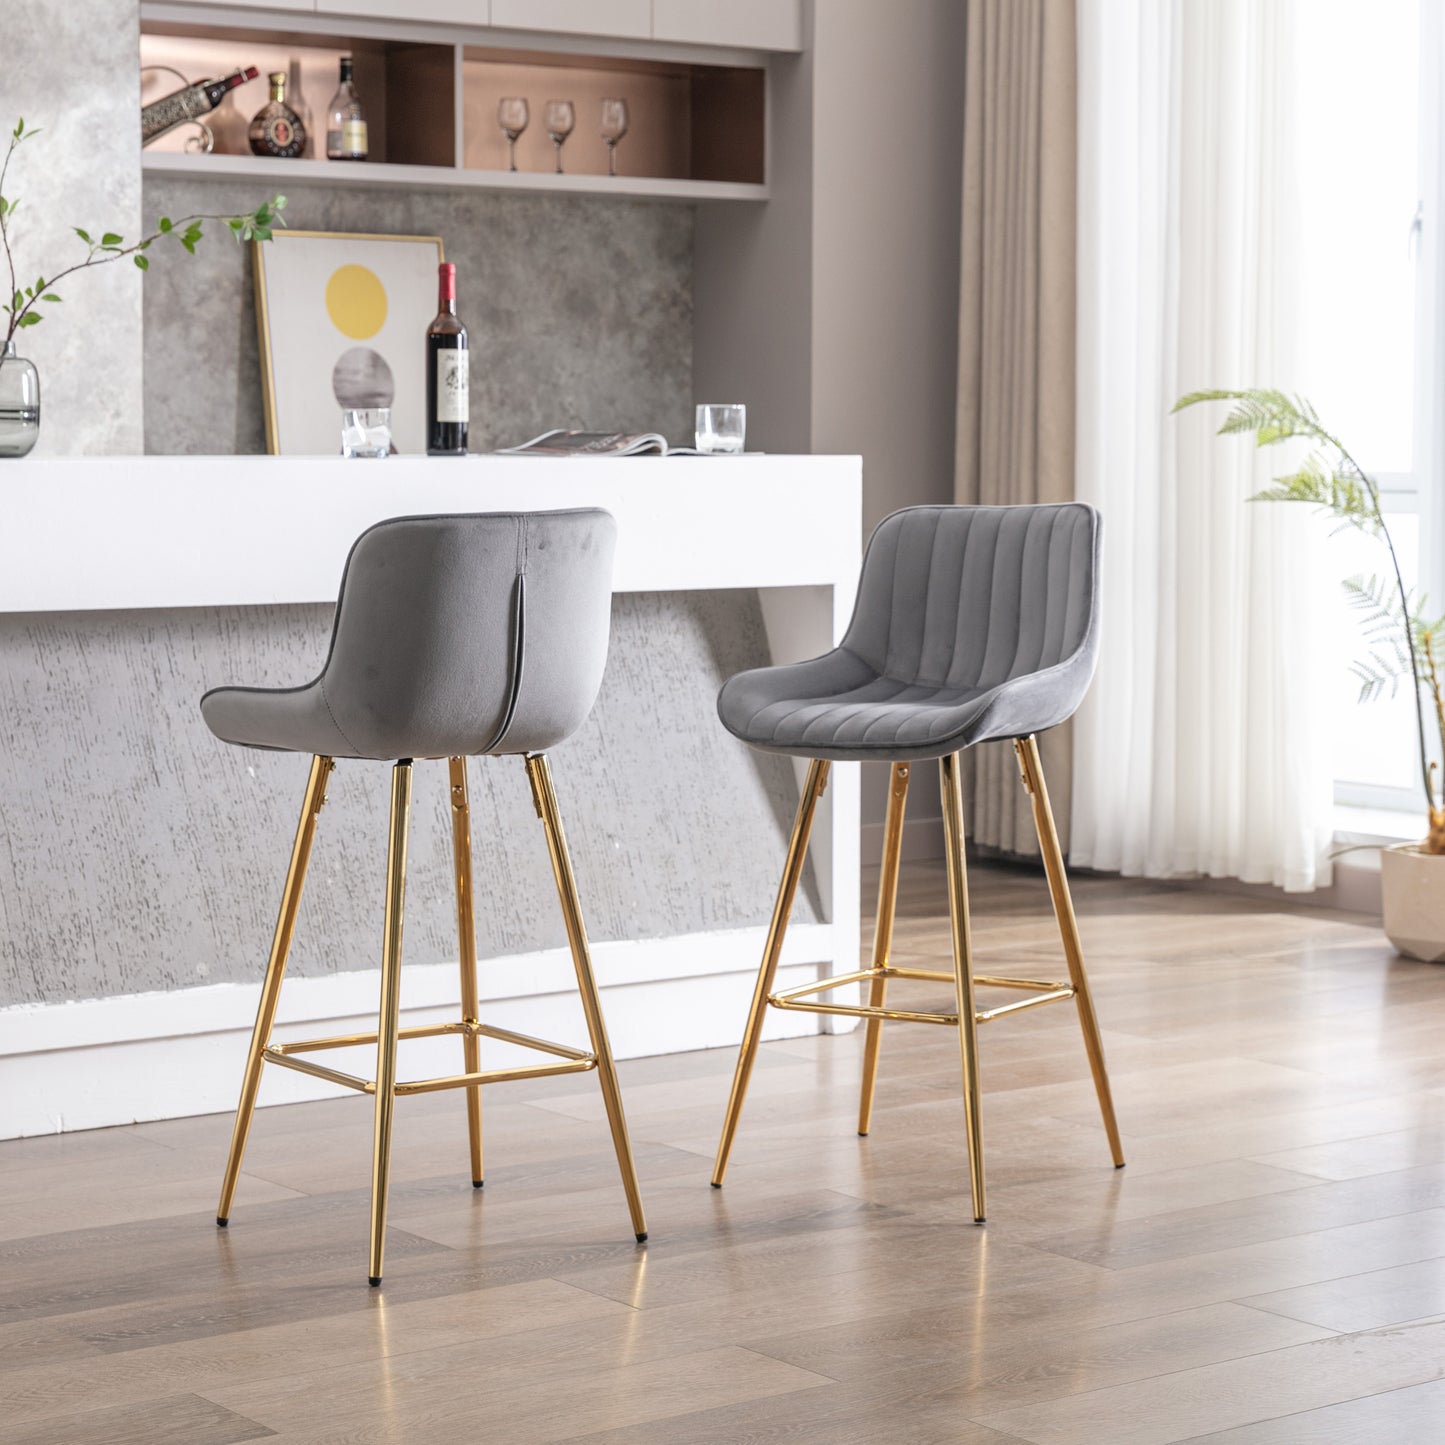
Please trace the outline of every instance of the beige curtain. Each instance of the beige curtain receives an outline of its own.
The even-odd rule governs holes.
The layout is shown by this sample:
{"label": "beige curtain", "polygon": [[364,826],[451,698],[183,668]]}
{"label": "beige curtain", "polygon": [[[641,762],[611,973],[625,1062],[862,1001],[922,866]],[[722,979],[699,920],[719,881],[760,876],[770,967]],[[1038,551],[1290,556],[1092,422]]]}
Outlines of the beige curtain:
{"label": "beige curtain", "polygon": [[[1003,504],[1070,500],[1074,481],[1076,104],[1075,0],[968,0],[963,151],[960,323],[955,495],[959,503]],[[972,767],[966,830],[974,843],[1036,856],[1037,842],[1011,745],[990,743],[965,755]],[[1050,797],[1066,847],[1072,777],[1068,726],[1047,733],[1040,741]]]}

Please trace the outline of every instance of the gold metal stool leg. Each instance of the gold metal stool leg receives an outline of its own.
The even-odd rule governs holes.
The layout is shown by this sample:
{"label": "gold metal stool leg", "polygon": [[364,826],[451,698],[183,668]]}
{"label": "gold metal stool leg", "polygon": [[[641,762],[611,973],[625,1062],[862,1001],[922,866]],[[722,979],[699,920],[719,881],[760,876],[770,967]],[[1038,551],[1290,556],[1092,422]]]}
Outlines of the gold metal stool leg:
{"label": "gold metal stool leg", "polygon": [[955,968],[955,983],[967,1143],[973,1208],[976,1224],[985,1222],[985,1197],[976,1019],[973,988],[962,802],[958,766],[958,753],[940,759],[940,778]]}
{"label": "gold metal stool leg", "polygon": [[382,1277],[389,1177],[389,1159],[395,1094],[405,878],[412,781],[412,761],[406,758],[394,765],[391,796],[380,1005],[378,1023],[370,1235],[370,1285],[379,1286]]}
{"label": "gold metal stool leg", "polygon": [[320,755],[313,757],[282,895],[243,1079],[230,1148],[217,1209],[217,1224],[223,1228],[227,1225],[250,1128],[263,1068],[263,1052],[268,1044],[274,1021],[319,815],[325,800],[327,783],[334,766],[332,758]]}
{"label": "gold metal stool leg", "polygon": [[1032,736],[1014,741],[1024,785],[1029,793],[1051,895],[1069,970],[1085,1046],[1114,1163],[1119,1168],[1125,1165],[1098,1025],[1083,961],[1082,946],[1058,837],[1047,792],[1036,738]]}
{"label": "gold metal stool leg", "polygon": [[604,1101],[636,1238],[640,1243],[647,1239],[647,1228],[617,1078],[592,967],[588,943],[572,867],[546,756],[540,753],[526,756],[525,763],[537,811],[543,823],[549,852]]}
{"label": "gold metal stool leg", "polygon": [[[876,970],[888,967],[891,948],[901,856],[903,825],[910,771],[909,763],[894,763],[890,773],[889,794],[871,966]],[[857,1133],[862,1136],[869,1134],[881,1040],[881,1019],[866,1020],[863,1068]],[[886,977],[878,976],[870,984],[869,1007],[882,1008],[886,999]]]}
{"label": "gold metal stool leg", "polygon": [[[449,761],[455,888],[458,929],[462,1015],[464,1024],[476,1025],[479,1021],[476,971],[477,967],[472,872],[471,836],[466,759],[452,756]],[[481,1087],[477,1085],[466,1089],[472,1185],[479,1190],[483,1186]],[[464,1033],[463,1038],[464,1065],[466,1073],[473,1074],[480,1070],[480,1045],[475,1033]]]}
{"label": "gold metal stool leg", "polygon": [[761,1034],[762,1025],[806,853],[817,803],[826,785],[830,763],[816,758],[810,764],[800,795],[799,803],[745,1032],[743,1037],[711,1181],[713,1187],[721,1188]]}

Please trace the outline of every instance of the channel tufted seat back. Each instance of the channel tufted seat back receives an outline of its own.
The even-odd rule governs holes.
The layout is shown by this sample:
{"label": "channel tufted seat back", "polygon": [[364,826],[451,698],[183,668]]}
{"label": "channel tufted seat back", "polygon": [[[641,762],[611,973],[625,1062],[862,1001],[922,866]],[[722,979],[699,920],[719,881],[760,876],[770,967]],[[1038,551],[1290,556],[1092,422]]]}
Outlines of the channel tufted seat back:
{"label": "channel tufted seat back", "polygon": [[1044,731],[1071,716],[1084,696],[1096,661],[1098,514],[1083,503],[987,507],[916,507],[894,513],[878,526],[865,555],[854,614],[842,643],[828,655],[792,666],[757,669],[730,680],[718,698],[721,721],[737,736],[762,749],[836,760],[913,760],[943,756],[978,742]]}

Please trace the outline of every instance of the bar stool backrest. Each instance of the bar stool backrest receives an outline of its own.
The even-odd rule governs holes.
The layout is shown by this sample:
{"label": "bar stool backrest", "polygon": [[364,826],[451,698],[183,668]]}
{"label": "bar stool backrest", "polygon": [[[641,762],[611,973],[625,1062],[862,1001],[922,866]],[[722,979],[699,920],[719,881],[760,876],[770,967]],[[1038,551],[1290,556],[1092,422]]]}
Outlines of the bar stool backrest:
{"label": "bar stool backrest", "polygon": [[348,557],[337,606],[331,648],[320,681],[328,711],[359,756],[378,758],[462,756],[543,751],[562,741],[582,724],[596,700],[608,651],[615,519],[601,508],[559,511],[399,517],[379,523],[358,537]]}
{"label": "bar stool backrest", "polygon": [[[1097,647],[1098,513],[1083,503],[1009,506],[918,506],[893,513],[878,526],[865,553],[856,607],[842,646],[862,658],[879,674],[908,684],[965,691],[990,689],[1011,679],[1056,669],[1058,721],[1077,708],[1092,675]],[[1041,716],[1035,729],[1049,725]]]}

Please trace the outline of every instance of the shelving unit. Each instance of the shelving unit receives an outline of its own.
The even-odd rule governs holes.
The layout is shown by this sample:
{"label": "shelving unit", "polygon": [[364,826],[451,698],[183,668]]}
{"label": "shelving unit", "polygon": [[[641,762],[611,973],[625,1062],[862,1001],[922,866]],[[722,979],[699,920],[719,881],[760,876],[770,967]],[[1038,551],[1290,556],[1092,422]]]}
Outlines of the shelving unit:
{"label": "shelving unit", "polygon": [[283,160],[254,156],[145,152],[142,161],[143,174],[215,179],[224,178],[259,180],[283,192],[287,179],[312,184],[434,190],[474,189],[534,193],[591,195],[678,202],[721,201],[766,201],[768,186],[760,184],[645,177],[495,171],[454,167],[374,163],[353,165],[305,159]]}
{"label": "shelving unit", "polygon": [[[184,150],[189,128],[184,126],[142,151],[144,174],[258,180],[283,190],[286,183],[448,190],[460,189],[605,196],[684,202],[766,201],[766,65],[714,64],[657,57],[509,49],[406,37],[281,31],[257,17],[256,26],[142,22],[143,100],[153,99],[179,84],[165,67],[194,79],[256,65],[262,76],[233,92],[205,119],[216,138],[212,154]],[[308,150],[294,161],[252,156],[247,150],[246,123],[265,98],[265,74],[279,69],[289,73],[288,98],[308,124]],[[354,58],[357,85],[370,112],[371,156],[366,162],[328,162],[324,156],[324,110],[335,84],[338,58],[345,54]],[[609,176],[597,119],[603,96],[625,97],[632,113],[630,131],[616,149],[620,175]],[[517,144],[518,171],[505,170],[507,148],[496,120],[498,98],[522,95],[531,105],[530,125]],[[542,111],[548,99],[571,99],[577,125],[563,147],[564,174],[557,174]]]}

